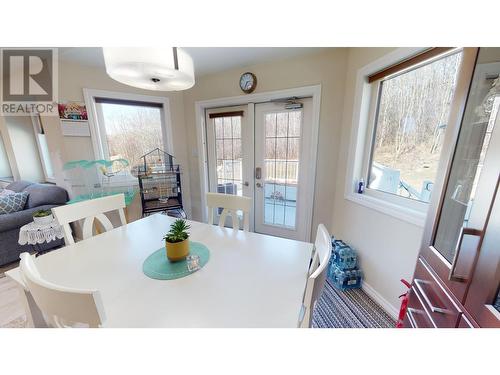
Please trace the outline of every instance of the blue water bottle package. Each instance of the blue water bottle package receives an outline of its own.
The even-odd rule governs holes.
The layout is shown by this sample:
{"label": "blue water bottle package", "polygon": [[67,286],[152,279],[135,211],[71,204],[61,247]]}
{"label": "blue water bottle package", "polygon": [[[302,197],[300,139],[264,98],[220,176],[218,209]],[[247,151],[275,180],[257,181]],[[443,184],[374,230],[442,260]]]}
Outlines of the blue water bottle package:
{"label": "blue water bottle package", "polygon": [[327,273],[328,277],[335,287],[341,290],[360,288],[362,279],[362,272],[359,268],[358,263],[358,258],[355,250],[343,241],[332,237],[332,255],[328,267],[328,271]]}

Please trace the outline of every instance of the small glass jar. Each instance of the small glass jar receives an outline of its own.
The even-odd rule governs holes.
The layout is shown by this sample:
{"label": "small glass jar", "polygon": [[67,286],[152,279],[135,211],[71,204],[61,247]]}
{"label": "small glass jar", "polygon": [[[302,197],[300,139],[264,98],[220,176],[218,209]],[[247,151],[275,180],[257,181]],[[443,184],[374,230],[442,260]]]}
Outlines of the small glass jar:
{"label": "small glass jar", "polygon": [[199,255],[190,255],[186,258],[188,271],[193,272],[199,269],[200,269],[200,259]]}

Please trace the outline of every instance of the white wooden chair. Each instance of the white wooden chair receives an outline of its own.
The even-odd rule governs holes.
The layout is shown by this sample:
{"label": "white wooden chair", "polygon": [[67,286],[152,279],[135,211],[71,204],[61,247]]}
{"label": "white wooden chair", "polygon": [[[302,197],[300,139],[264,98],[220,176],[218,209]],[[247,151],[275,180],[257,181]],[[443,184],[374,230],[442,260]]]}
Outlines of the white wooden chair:
{"label": "white wooden chair", "polygon": [[310,328],[312,324],[312,319],[313,311],[324,287],[327,275],[328,267],[327,268],[331,255],[332,250],[331,237],[323,223],[318,226],[315,244],[315,250],[310,268],[304,296],[303,304],[299,319],[299,326],[302,328]]}
{"label": "white wooden chair", "polygon": [[52,208],[52,212],[58,223],[62,226],[66,245],[75,243],[71,230],[70,223],[84,219],[82,230],[83,240],[93,236],[93,228],[94,220],[99,221],[106,231],[113,229],[112,222],[103,214],[111,211],[118,210],[121,225],[127,224],[124,209],[126,207],[124,194],[118,194],[105,197],[93,199],[59,207]]}
{"label": "white wooden chair", "polygon": [[227,215],[230,215],[232,219],[232,225],[233,229],[240,229],[240,220],[237,211],[240,210],[243,212],[243,220],[242,226],[244,231],[249,231],[249,216],[252,203],[252,199],[247,197],[243,197],[235,195],[216,193],[207,193],[206,196],[208,209],[209,209],[208,223],[212,225],[214,222],[214,209],[223,208],[222,212],[219,219],[219,226],[224,227],[225,222]]}
{"label": "white wooden chair", "polygon": [[61,328],[66,327],[73,327],[83,324],[90,327],[95,328],[99,327],[105,321],[105,315],[100,292],[96,290],[85,290],[65,287],[54,284],[43,279],[38,271],[32,256],[29,253],[25,252],[20,255],[20,269],[23,280],[37,305],[43,314],[48,326]]}

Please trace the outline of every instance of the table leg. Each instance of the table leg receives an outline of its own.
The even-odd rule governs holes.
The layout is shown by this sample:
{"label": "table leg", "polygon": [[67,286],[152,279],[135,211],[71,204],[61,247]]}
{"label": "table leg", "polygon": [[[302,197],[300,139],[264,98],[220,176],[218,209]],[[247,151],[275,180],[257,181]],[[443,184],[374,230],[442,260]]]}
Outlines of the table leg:
{"label": "table leg", "polygon": [[36,244],[32,244],[31,247],[32,245],[33,254],[35,254],[35,257],[39,257],[37,256],[41,255],[40,246],[39,246]]}

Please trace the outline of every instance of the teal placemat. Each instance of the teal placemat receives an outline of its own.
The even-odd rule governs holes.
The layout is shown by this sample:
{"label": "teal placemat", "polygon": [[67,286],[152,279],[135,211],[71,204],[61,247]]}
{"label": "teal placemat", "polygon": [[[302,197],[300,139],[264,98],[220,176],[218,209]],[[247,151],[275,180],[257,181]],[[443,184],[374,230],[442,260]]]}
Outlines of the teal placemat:
{"label": "teal placemat", "polygon": [[[165,247],[162,248],[149,255],[143,264],[143,273],[150,278],[164,280],[170,280],[184,277],[196,271],[188,271],[186,260],[175,262],[171,262],[167,259]],[[208,262],[210,253],[208,248],[204,245],[198,242],[190,241],[190,255],[198,255],[200,258],[200,269]]]}

